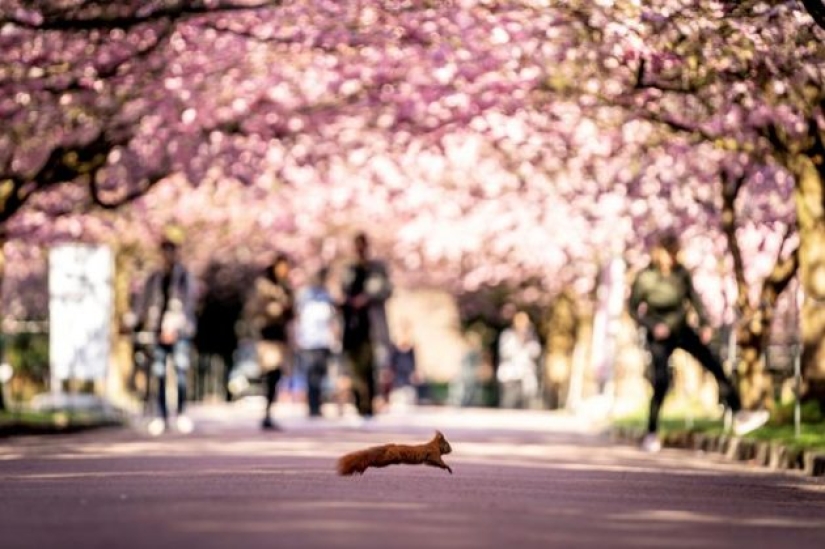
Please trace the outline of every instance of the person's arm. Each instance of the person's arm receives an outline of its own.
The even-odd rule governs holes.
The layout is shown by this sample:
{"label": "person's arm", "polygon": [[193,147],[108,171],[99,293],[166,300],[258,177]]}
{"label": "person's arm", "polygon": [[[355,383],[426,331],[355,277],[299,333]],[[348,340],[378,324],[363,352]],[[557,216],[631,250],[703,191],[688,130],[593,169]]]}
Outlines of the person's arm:
{"label": "person's arm", "polygon": [[418,385],[421,381],[421,377],[419,376],[415,351],[415,347],[410,348],[410,365],[411,369],[410,376],[410,380],[413,385]]}
{"label": "person's arm", "polygon": [[518,346],[514,332],[508,328],[501,333],[498,345],[500,362],[506,362],[512,359],[517,352]]}
{"label": "person's arm", "polygon": [[637,323],[649,331],[653,330],[655,325],[655,321],[643,313],[643,308],[647,307],[646,298],[647,290],[644,283],[645,270],[638,274],[634,280],[631,288],[631,292],[629,300],[629,314]]}
{"label": "person's arm", "polygon": [[153,298],[153,292],[157,275],[154,271],[146,278],[139,294],[136,298],[135,309],[137,316],[135,330],[141,332],[149,329],[149,312]]}
{"label": "person's arm", "polygon": [[542,349],[541,344],[537,336],[533,333],[531,334],[526,343],[526,351],[530,359],[535,361],[541,355]]}
{"label": "person's arm", "polygon": [[238,317],[235,328],[236,335],[239,340],[252,339],[254,335],[252,324],[252,303],[255,296],[254,282],[252,287],[247,289],[243,293]]}
{"label": "person's arm", "polygon": [[354,311],[359,310],[368,305],[368,297],[363,292],[355,294],[353,288],[355,282],[356,276],[355,266],[351,264],[346,267],[341,280],[341,296],[340,307],[344,314],[349,314]]}
{"label": "person's arm", "polygon": [[265,304],[263,285],[266,283],[260,277],[255,279],[251,288],[246,296],[242,313],[243,321],[243,330],[246,337],[255,339],[260,337],[260,331],[264,324]]}
{"label": "person's arm", "polygon": [[284,312],[283,315],[284,321],[288,323],[296,318],[297,314],[297,306],[295,294],[290,288],[284,286],[283,301]]}
{"label": "person's arm", "polygon": [[198,293],[197,282],[195,278],[188,269],[184,268],[184,281],[185,285],[183,299],[185,322],[184,334],[188,337],[195,337],[197,325],[196,322],[196,306],[198,299]]}
{"label": "person's arm", "polygon": [[709,328],[710,324],[705,306],[701,298],[697,293],[693,284],[692,276],[688,270],[684,269],[683,273],[686,292],[686,298],[697,314],[701,328]]}
{"label": "person's arm", "polygon": [[377,261],[373,261],[371,267],[371,273],[367,280],[365,290],[368,295],[371,302],[376,303],[380,303],[384,302],[390,298],[393,292],[393,288],[390,279],[387,266],[383,262]]}

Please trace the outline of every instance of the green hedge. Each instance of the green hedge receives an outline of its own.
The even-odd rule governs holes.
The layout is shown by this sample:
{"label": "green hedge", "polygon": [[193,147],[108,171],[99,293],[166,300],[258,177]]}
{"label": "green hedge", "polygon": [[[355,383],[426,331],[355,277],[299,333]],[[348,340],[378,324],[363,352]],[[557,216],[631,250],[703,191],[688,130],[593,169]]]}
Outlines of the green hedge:
{"label": "green hedge", "polygon": [[3,334],[1,343],[5,354],[5,359],[13,368],[16,376],[20,376],[37,383],[45,384],[49,376],[49,333],[32,333],[24,332],[16,334]]}

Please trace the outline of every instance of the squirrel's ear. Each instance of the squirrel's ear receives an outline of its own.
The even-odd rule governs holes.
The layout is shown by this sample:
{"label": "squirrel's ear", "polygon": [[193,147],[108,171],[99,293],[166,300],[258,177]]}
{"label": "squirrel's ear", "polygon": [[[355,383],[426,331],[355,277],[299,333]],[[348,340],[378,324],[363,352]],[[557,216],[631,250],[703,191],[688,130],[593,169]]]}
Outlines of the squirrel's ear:
{"label": "squirrel's ear", "polygon": [[435,431],[435,436],[438,438],[444,438],[444,436],[439,429]]}

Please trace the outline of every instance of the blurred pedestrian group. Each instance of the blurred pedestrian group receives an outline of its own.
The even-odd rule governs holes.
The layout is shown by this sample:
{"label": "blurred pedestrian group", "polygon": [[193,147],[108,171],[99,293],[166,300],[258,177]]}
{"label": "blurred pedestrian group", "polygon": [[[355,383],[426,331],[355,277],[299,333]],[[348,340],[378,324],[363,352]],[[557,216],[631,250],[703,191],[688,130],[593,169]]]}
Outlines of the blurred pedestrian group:
{"label": "blurred pedestrian group", "polygon": [[[405,325],[395,343],[391,340],[385,305],[394,291],[386,263],[372,255],[368,235],[358,232],[352,240],[352,258],[342,266],[334,279],[329,265],[320,266],[295,288],[292,258],[277,250],[256,274],[248,276],[247,290],[232,294],[221,281],[221,265],[211,265],[196,291],[194,278],[181,260],[182,238],[162,237],[159,267],[150,273],[134,300],[132,329],[134,334],[136,371],[143,367],[146,380],[145,397],[151,435],[158,435],[173,427],[184,434],[193,431],[194,425],[184,413],[187,399],[204,398],[210,391],[229,401],[256,391],[263,395],[260,426],[267,431],[280,429],[272,410],[281,393],[306,403],[308,417],[319,418],[327,401],[343,416],[347,404],[352,403],[363,421],[369,420],[394,392],[407,392],[418,379],[410,327]],[[167,381],[170,375],[175,377],[177,394],[168,394]],[[197,369],[189,368],[196,350],[198,356]],[[176,413],[171,415],[168,401],[174,397]],[[405,400],[415,401],[414,393]],[[233,285],[243,287],[236,278]],[[189,385],[194,378],[194,392]]]}
{"label": "blurred pedestrian group", "polygon": [[[464,332],[463,354],[457,371],[438,400],[419,369],[414,319],[403,318],[390,329],[386,305],[395,292],[387,263],[373,254],[368,234],[360,232],[352,237],[348,260],[330,265],[294,265],[292,257],[275,249],[256,273],[217,263],[208,266],[196,289],[196,281],[182,259],[180,234],[172,232],[160,239],[157,266],[149,274],[134,301],[135,366],[145,374],[144,397],[150,434],[158,435],[172,428],[187,434],[196,427],[186,413],[186,400],[211,394],[228,401],[254,393],[261,394],[260,427],[265,430],[279,430],[273,411],[280,395],[305,404],[309,419],[353,409],[362,423],[389,407],[415,405],[422,401],[443,402],[457,406],[494,406],[517,409],[558,408],[569,404],[573,377],[572,358],[578,322],[570,304],[560,297],[541,320],[535,312],[504,305],[497,328],[483,321]],[[679,237],[673,233],[661,234],[650,250],[650,263],[635,275],[630,288],[629,312],[643,333],[650,362],[651,395],[644,449],[656,452],[661,446],[658,436],[660,410],[672,384],[671,356],[678,348],[689,353],[715,379],[735,433],[745,433],[766,423],[768,413],[743,411],[738,391],[709,345],[712,333],[702,300],[693,287],[692,276],[679,260]],[[688,321],[697,318],[698,328]]]}
{"label": "blurred pedestrian group", "polygon": [[[386,408],[415,405],[423,400],[436,401],[419,369],[415,325],[411,318],[402,318],[390,332],[386,305],[394,290],[387,263],[373,253],[368,235],[360,231],[351,238],[348,260],[331,265],[297,266],[289,255],[275,249],[255,272],[236,265],[210,264],[197,282],[181,258],[182,236],[166,234],[160,241],[158,267],[150,273],[134,300],[135,371],[145,373],[144,399],[151,433],[156,436],[171,428],[186,434],[195,427],[185,413],[187,400],[214,397],[227,401],[254,394],[262,396],[260,427],[265,430],[280,430],[274,411],[279,397],[305,403],[307,417],[319,418],[332,413],[342,416],[350,405],[364,423]],[[543,366],[544,351],[535,322],[525,310],[508,309],[507,322],[492,340],[477,329],[466,332],[462,362],[442,401],[459,406],[498,406],[508,408],[545,407]]]}

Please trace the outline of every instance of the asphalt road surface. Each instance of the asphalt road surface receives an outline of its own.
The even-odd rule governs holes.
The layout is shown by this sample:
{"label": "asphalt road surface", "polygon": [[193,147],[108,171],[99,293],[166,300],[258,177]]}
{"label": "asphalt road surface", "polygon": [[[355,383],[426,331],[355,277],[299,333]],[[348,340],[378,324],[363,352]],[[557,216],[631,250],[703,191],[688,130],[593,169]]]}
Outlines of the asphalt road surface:
{"label": "asphalt road surface", "polygon": [[[387,414],[361,426],[350,417],[311,420],[284,404],[279,409],[282,432],[261,432],[257,427],[258,401],[193,409],[196,431],[188,435],[171,432],[154,439],[139,428],[107,429],[76,434],[0,440],[0,548],[254,548],[259,547],[344,548],[445,547],[468,548],[682,547],[689,548],[825,548],[825,483],[673,449],[651,457],[630,446],[613,445],[586,421],[547,412],[470,411],[432,408]],[[354,449],[387,442],[425,442],[438,427],[452,443],[453,453],[445,457],[455,474],[426,466],[399,466],[369,471],[361,477],[338,477],[334,469],[337,456]]]}

